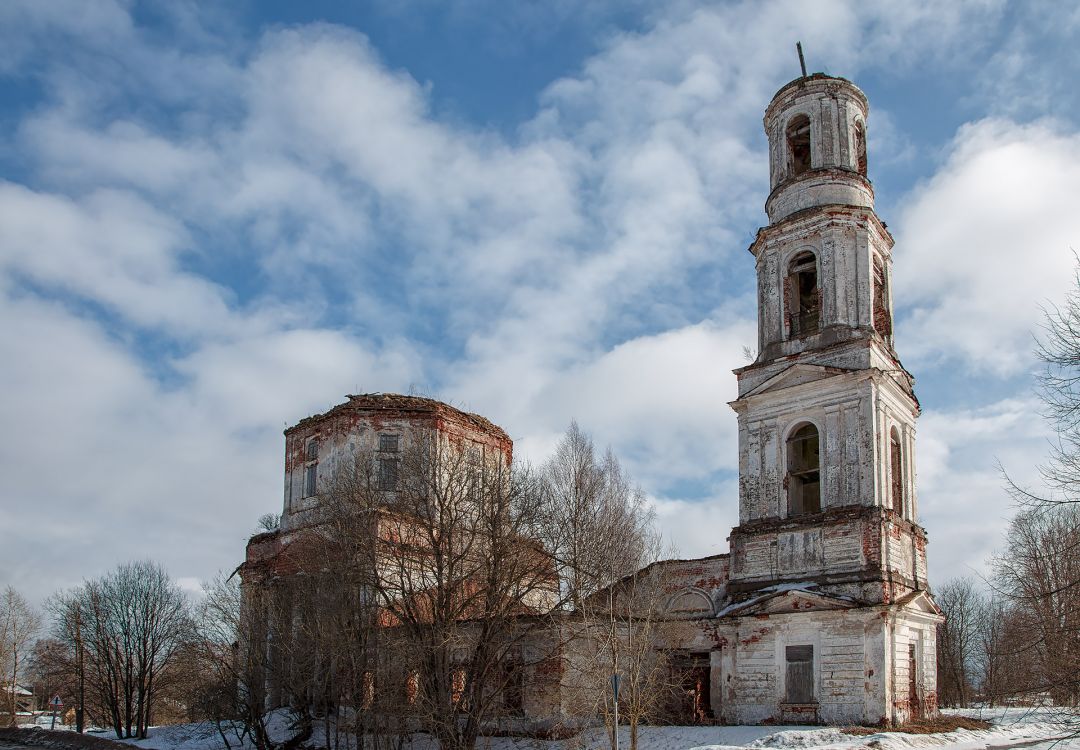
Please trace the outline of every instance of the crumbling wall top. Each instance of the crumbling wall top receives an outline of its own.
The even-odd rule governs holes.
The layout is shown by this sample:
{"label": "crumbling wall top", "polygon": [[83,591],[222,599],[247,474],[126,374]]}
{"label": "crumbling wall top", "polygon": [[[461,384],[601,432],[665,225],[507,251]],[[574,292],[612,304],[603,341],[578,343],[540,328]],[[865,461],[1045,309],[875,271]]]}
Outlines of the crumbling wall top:
{"label": "crumbling wall top", "polygon": [[480,415],[463,411],[440,401],[426,397],[388,393],[369,393],[367,394],[348,394],[348,401],[337,405],[325,412],[304,418],[284,431],[286,436],[327,419],[351,412],[369,412],[384,413],[403,416],[409,414],[420,416],[428,415],[438,417],[465,424],[510,442],[509,436],[502,428]]}

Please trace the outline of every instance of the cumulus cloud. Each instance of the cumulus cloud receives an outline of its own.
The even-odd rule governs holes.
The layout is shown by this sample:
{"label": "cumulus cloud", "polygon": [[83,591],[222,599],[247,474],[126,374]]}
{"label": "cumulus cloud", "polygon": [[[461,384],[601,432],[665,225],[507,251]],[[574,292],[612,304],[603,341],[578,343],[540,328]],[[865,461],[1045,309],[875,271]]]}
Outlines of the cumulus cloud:
{"label": "cumulus cloud", "polygon": [[929,552],[932,583],[939,584],[955,576],[990,573],[988,562],[1001,545],[1009,520],[1017,510],[1007,492],[1002,469],[1021,486],[1036,487],[1038,480],[1037,466],[1044,457],[1049,437],[1046,425],[1038,416],[1039,404],[1031,399],[1008,398],[973,409],[944,409],[926,411],[920,420],[917,447],[918,503],[922,522],[929,530],[930,541]]}
{"label": "cumulus cloud", "polygon": [[664,541],[672,555],[685,559],[725,553],[729,550],[727,538],[729,531],[738,524],[738,481],[717,481],[714,486],[714,493],[708,497],[689,500],[669,497],[657,497],[652,502]]}
{"label": "cumulus cloud", "polygon": [[1074,209],[1074,188],[1080,179],[1080,135],[1051,122],[1024,124],[991,118],[965,126],[957,134],[943,165],[931,179],[916,188],[897,222],[896,297],[905,308],[898,347],[917,364],[940,361],[961,364],[971,371],[987,371],[999,375],[1016,375],[1031,366],[1032,332],[1041,318],[1040,306],[1059,301],[1071,281],[1075,259],[1070,249],[1080,247],[1080,217]]}
{"label": "cumulus cloud", "polygon": [[[572,415],[591,430],[599,443],[617,445],[621,456],[632,462],[639,479],[656,488],[675,481],[699,481],[722,469],[732,469],[737,465],[736,422],[727,402],[737,397],[735,379],[730,370],[739,364],[742,346],[755,337],[752,320],[735,320],[726,325],[705,323],[631,340],[585,363],[554,375],[519,412],[518,419],[533,428],[536,437],[565,428],[565,422],[544,405],[558,404],[564,415]],[[530,419],[530,414],[542,415],[546,424]]]}

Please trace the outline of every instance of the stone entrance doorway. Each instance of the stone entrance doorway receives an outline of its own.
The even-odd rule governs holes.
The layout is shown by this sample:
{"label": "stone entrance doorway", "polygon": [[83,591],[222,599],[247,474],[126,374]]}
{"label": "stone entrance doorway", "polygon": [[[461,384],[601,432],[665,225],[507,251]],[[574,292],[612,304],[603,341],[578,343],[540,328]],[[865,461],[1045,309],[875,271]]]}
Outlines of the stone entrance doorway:
{"label": "stone entrance doorway", "polygon": [[672,722],[679,724],[712,724],[715,719],[711,704],[711,669],[709,652],[682,652],[671,655],[671,682],[675,698],[672,708]]}

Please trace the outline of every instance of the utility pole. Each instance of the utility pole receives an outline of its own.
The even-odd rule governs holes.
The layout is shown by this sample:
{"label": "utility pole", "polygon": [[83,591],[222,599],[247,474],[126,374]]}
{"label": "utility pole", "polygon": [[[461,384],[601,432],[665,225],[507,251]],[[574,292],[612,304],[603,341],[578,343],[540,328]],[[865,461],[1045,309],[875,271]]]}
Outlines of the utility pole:
{"label": "utility pole", "polygon": [[76,665],[78,680],[78,688],[77,701],[75,709],[76,719],[76,732],[82,734],[84,730],[85,671],[84,654],[84,647],[82,633],[81,603],[76,603],[75,614]]}

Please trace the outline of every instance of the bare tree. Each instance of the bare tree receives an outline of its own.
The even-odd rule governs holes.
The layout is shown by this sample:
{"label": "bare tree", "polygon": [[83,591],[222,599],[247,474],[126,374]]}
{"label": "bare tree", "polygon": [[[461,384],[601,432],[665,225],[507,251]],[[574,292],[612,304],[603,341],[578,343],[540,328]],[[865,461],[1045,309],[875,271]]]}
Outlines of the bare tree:
{"label": "bare tree", "polygon": [[512,465],[498,452],[484,460],[434,434],[417,440],[402,456],[400,481],[391,501],[380,508],[373,585],[382,614],[407,645],[419,675],[417,702],[423,722],[445,750],[473,748],[482,725],[494,716],[501,701],[499,677],[529,615],[548,611],[557,596],[552,560],[532,535],[539,518],[540,503],[527,471]]}
{"label": "bare tree", "polygon": [[936,591],[936,599],[945,616],[945,620],[939,627],[937,643],[938,651],[939,699],[942,705],[968,707],[971,700],[981,637],[983,633],[987,605],[985,596],[978,588],[973,578],[964,577],[950,580]]}
{"label": "bare tree", "polygon": [[1013,608],[1026,614],[1027,627],[1016,628],[1014,650],[1023,655],[1030,671],[1040,678],[1026,689],[1048,693],[1058,705],[1076,706],[1080,700],[1080,595],[1080,506],[1066,504],[1025,510],[1013,519],[1006,537],[1006,547],[994,560],[995,584]]}
{"label": "bare tree", "polygon": [[[562,663],[562,650],[572,638],[615,662],[626,678],[623,704],[635,738],[638,723],[652,719],[662,657],[653,629],[660,570],[634,576],[656,558],[651,511],[610,452],[598,460],[587,437],[574,425],[560,448],[563,465],[545,467],[543,481],[502,453],[436,431],[414,433],[395,455],[394,472],[384,472],[374,451],[355,449],[350,460],[338,461],[310,526],[291,530],[275,564],[288,569],[284,574],[258,565],[244,572],[244,594],[236,631],[242,657],[235,661],[236,678],[250,696],[245,716],[260,750],[272,747],[256,715],[259,706],[291,705],[299,725],[324,731],[328,747],[400,748],[407,733],[428,731],[444,749],[473,749],[480,732],[524,711],[523,670]],[[608,671],[586,687],[595,715],[603,715]],[[604,604],[586,605],[588,599],[605,596]]]}
{"label": "bare tree", "polygon": [[[673,665],[664,649],[661,635],[663,608],[667,588],[662,565],[649,565],[591,597],[583,611],[584,621],[605,654],[603,666],[610,668],[593,674],[593,678],[602,688],[612,675],[618,675],[620,688],[617,702],[619,719],[628,725],[631,750],[637,750],[640,725],[660,721],[669,710],[674,687],[672,676]],[[614,693],[601,689],[603,715],[611,736],[617,731]]]}
{"label": "bare tree", "polygon": [[82,601],[72,592],[54,594],[46,602],[46,608],[52,620],[52,631],[55,647],[47,653],[49,662],[41,667],[55,674],[66,674],[70,695],[74,700],[76,732],[83,733],[88,716],[93,718],[93,723],[103,724],[105,713],[99,706],[88,707],[87,690],[86,654],[84,636],[84,618],[82,610]]}
{"label": "bare tree", "polygon": [[598,459],[591,439],[573,422],[543,470],[547,546],[554,554],[565,599],[579,620],[578,635],[587,645],[573,669],[585,689],[578,694],[584,709],[602,716],[614,741],[616,711],[611,679],[618,675],[620,720],[628,723],[632,749],[636,749],[639,724],[656,719],[670,691],[669,666],[659,645],[659,626],[666,589],[661,566],[652,565],[660,559],[661,543],[654,525],[654,518],[643,494],[632,482],[610,450]]}
{"label": "bare tree", "polygon": [[434,431],[415,431],[401,448],[392,477],[378,471],[374,453],[357,449],[351,462],[339,462],[319,510],[319,523],[292,539],[293,557],[304,574],[302,591],[293,591],[289,621],[276,632],[276,649],[305,644],[277,674],[294,706],[323,718],[330,743],[339,742],[338,728],[345,723],[357,748],[368,739],[388,740],[411,728],[430,732],[443,748],[471,750],[482,728],[500,716],[511,683],[510,666],[520,658],[522,640],[547,623],[541,615],[557,606],[559,596],[554,564],[535,534],[541,523],[542,500],[527,469],[513,465],[507,456]]}
{"label": "bare tree", "polygon": [[634,489],[611,450],[598,459],[591,438],[573,421],[552,456],[543,468],[544,523],[542,532],[545,545],[554,558],[565,601],[573,608],[578,608],[589,595],[640,569],[647,560],[646,548],[653,531],[654,518],[641,491]]}
{"label": "bare tree", "polygon": [[1059,503],[1080,504],[1080,267],[1073,285],[1062,306],[1048,306],[1045,310],[1041,333],[1037,338],[1036,352],[1044,367],[1038,378],[1038,391],[1044,407],[1043,414],[1055,431],[1056,437],[1047,463],[1040,468],[1042,476],[1052,493],[1033,494],[1010,483],[1014,495],[1026,504],[1041,506]]}
{"label": "bare tree", "polygon": [[195,699],[200,715],[215,725],[225,747],[242,746],[249,740],[259,750],[275,750],[284,743],[273,739],[267,725],[268,686],[289,682],[277,672],[292,662],[275,641],[273,649],[268,647],[271,626],[283,620],[279,592],[260,586],[242,588],[237,577],[219,575],[203,585],[204,596],[194,611],[194,636],[191,643],[194,658],[201,667],[201,679],[196,688]]}
{"label": "bare tree", "polygon": [[77,653],[83,663],[80,677],[93,694],[92,701],[104,714],[101,718],[111,725],[118,737],[145,737],[151,721],[160,678],[189,633],[190,623],[187,598],[158,564],[147,561],[121,565],[111,573],[55,598],[51,606],[57,619],[55,634]]}
{"label": "bare tree", "polygon": [[12,587],[8,585],[0,596],[0,664],[3,668],[3,680],[6,684],[7,716],[10,725],[14,726],[17,722],[17,702],[19,682],[25,669],[35,635],[40,630],[42,622],[39,613]]}
{"label": "bare tree", "polygon": [[[1030,676],[1018,690],[1048,694],[1058,703],[1075,707],[1080,697],[1080,506],[1080,268],[1062,306],[1048,306],[1035,350],[1044,367],[1038,379],[1038,392],[1043,404],[1043,413],[1055,434],[1049,458],[1040,470],[1045,487],[1041,491],[1020,487],[1006,475],[1007,487],[1021,508],[1009,527],[1005,549],[995,559],[995,585],[1009,614],[1010,649],[998,649],[1003,658],[1023,658]],[[1072,725],[1080,731],[1080,722],[1070,713]]]}
{"label": "bare tree", "polygon": [[1024,645],[1032,642],[1030,635],[1035,619],[1022,607],[1016,606],[1007,598],[997,594],[987,599],[979,635],[978,676],[981,683],[981,698],[992,707],[1001,703],[1014,701],[1020,696],[1037,694],[1042,681],[1036,670],[1032,669],[1030,650]]}
{"label": "bare tree", "polygon": [[52,696],[59,695],[66,701],[70,701],[74,694],[73,688],[74,682],[67,657],[68,652],[64,644],[53,638],[40,638],[34,643],[28,662],[27,675],[38,706],[47,706]]}

